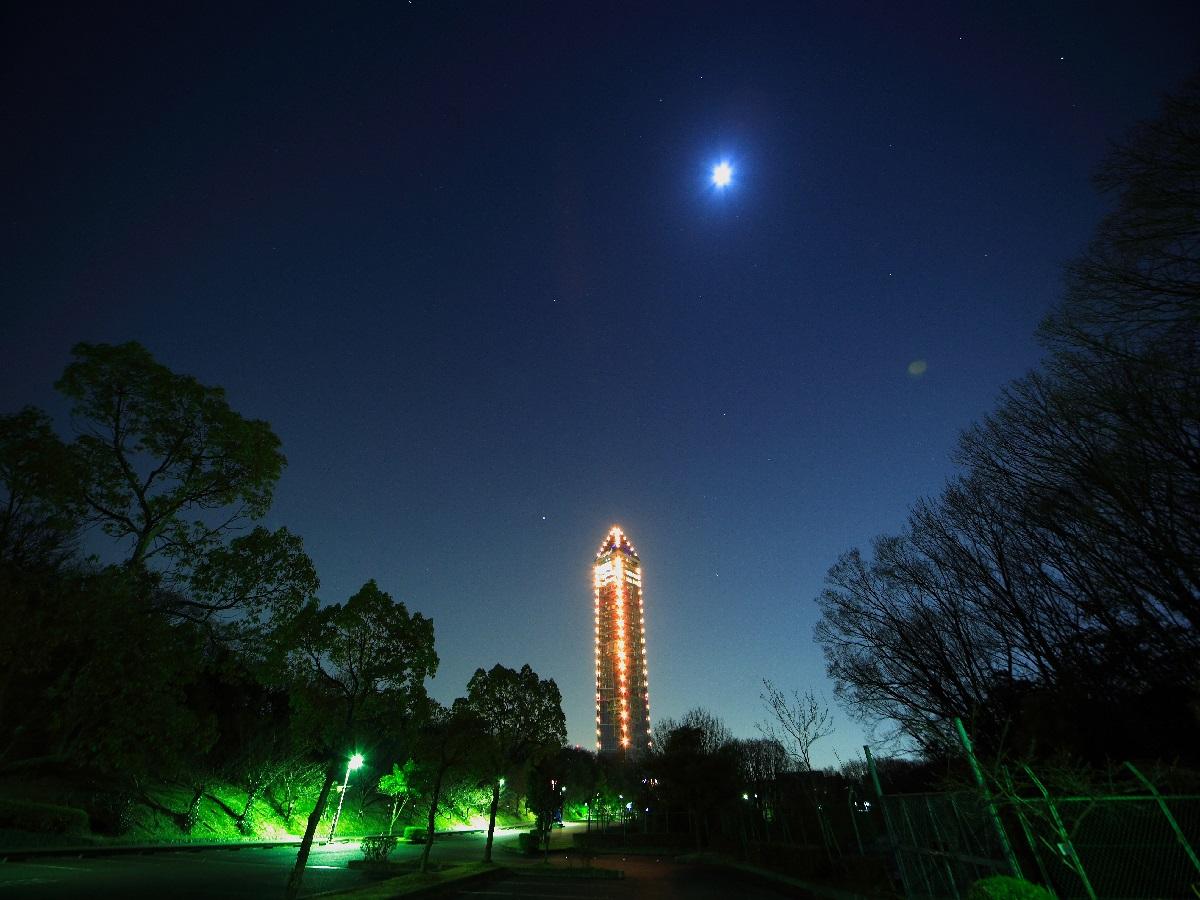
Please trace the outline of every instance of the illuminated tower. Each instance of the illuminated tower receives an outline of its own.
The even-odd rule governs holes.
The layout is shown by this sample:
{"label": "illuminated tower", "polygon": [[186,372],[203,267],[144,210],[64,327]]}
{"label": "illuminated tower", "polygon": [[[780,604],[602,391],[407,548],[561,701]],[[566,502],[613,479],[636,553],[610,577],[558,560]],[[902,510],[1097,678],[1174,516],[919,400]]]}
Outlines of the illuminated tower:
{"label": "illuminated tower", "polygon": [[650,722],[641,562],[634,548],[618,526],[613,526],[597,552],[594,565],[596,706],[597,752],[633,757],[650,747]]}

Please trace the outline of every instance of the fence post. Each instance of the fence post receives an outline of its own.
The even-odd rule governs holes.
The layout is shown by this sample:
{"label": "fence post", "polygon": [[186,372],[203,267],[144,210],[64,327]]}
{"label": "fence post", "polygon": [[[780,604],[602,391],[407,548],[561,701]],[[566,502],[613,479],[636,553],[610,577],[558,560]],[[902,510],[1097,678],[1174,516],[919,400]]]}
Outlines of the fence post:
{"label": "fence post", "polygon": [[1014,877],[1023,878],[1022,872],[1005,830],[996,805],[987,786],[983,773],[975,754],[970,740],[960,717],[954,717],[954,722],[958,735],[969,761],[977,784],[982,795],[998,836],[1004,855]]}
{"label": "fence post", "polygon": [[1200,873],[1200,861],[1164,800],[1154,784],[1141,773],[1132,763],[1127,761],[1125,765],[1146,787],[1154,797],[1177,839],[1195,869]]}
{"label": "fence post", "polygon": [[1007,795],[1013,800],[1013,809],[1026,841],[1026,845],[1033,856],[1045,887],[1053,893],[1053,884],[1043,862],[1037,842],[1022,809],[1022,805],[1025,801],[1018,795],[1010,773],[1007,767],[1003,765],[1004,785]]}
{"label": "fence post", "polygon": [[1088,896],[1092,900],[1099,900],[1092,886],[1067,830],[1059,814],[1055,803],[1047,790],[1028,765],[1023,765],[1024,770],[1042,794],[1045,800],[1061,842],[1060,851],[1066,855],[1079,877]]}
{"label": "fence post", "polygon": [[855,799],[856,793],[852,784],[848,791],[848,796],[847,800],[850,817],[859,851],[860,856],[866,855],[864,849],[857,820],[857,810],[855,806]]}
{"label": "fence post", "polygon": [[876,799],[880,806],[889,842],[895,851],[898,846],[888,807],[884,800],[884,794],[871,751],[868,745],[862,745],[868,766]]}
{"label": "fence post", "polygon": [[876,799],[880,807],[883,816],[887,841],[900,874],[906,896],[910,895],[914,892],[910,889],[908,869],[906,865],[907,861],[901,851],[888,806],[885,800],[881,784],[869,745],[863,745],[864,752],[872,782]]}

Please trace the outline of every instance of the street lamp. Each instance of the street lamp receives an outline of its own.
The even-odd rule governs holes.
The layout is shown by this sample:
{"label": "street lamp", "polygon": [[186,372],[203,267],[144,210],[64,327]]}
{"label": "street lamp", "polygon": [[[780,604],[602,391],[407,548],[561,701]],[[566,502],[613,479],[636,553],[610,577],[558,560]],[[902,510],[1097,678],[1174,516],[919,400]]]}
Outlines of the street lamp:
{"label": "street lamp", "polygon": [[361,754],[356,753],[349,759],[344,782],[339,797],[339,803],[332,822],[328,840],[332,842],[340,816],[349,779],[351,772],[363,767],[364,759]]}

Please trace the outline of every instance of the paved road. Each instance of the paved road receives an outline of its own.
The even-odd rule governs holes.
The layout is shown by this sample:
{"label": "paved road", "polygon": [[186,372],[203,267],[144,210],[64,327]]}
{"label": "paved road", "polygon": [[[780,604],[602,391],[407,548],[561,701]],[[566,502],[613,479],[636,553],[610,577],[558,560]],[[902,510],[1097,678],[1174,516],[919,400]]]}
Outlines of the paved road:
{"label": "paved road", "polygon": [[[288,848],[159,853],[149,855],[77,858],[44,858],[0,864],[0,897],[21,897],[53,899],[94,897],[165,898],[172,900],[213,897],[266,899],[281,896],[289,871],[296,858],[296,850]],[[314,848],[304,882],[305,894],[358,886],[366,881],[362,874],[346,867],[347,860],[361,856],[354,845],[336,845],[331,848]]]}
{"label": "paved road", "polygon": [[[280,897],[296,857],[295,848],[245,850],[183,851],[131,856],[72,858],[48,858],[0,863],[0,898],[36,898],[40,900],[65,900],[69,898],[111,898],[186,900],[212,897],[269,900]],[[303,895],[354,888],[369,882],[361,872],[347,868],[348,860],[362,858],[356,842],[313,848],[305,874]],[[483,835],[459,834],[437,839],[431,851],[432,862],[476,861],[482,859]],[[402,845],[390,857],[396,861],[415,860],[420,856],[421,846]],[[496,853],[497,861],[501,861],[502,850]]]}
{"label": "paved road", "polygon": [[[64,900],[78,898],[111,898],[185,900],[215,897],[232,900],[273,900],[281,896],[296,855],[295,848],[181,851],[143,855],[87,858],[52,858],[0,863],[0,900],[29,897],[35,900]],[[782,896],[797,896],[759,885],[735,873],[648,857],[597,856],[595,866],[623,870],[625,879],[588,879],[532,875],[518,871],[497,881],[465,885],[455,896],[475,900],[498,898],[535,898],[539,900],[700,900],[775,900]],[[356,842],[313,848],[305,875],[303,896],[350,889],[369,883],[361,872],[347,868],[347,862],[361,856]],[[443,863],[481,860],[484,835],[459,834],[440,837],[431,850],[431,861]],[[529,864],[516,850],[514,833],[499,837],[493,858],[500,864]],[[423,848],[413,845],[400,845],[390,856],[395,862],[417,861]],[[578,826],[568,825],[567,829],[555,832],[553,846],[566,847]],[[573,861],[560,854],[551,853],[553,867],[569,867]]]}
{"label": "paved road", "polygon": [[736,872],[695,865],[678,864],[669,860],[650,857],[607,857],[596,861],[596,867],[621,869],[626,875],[622,880],[570,878],[565,871],[563,877],[535,875],[517,870],[511,876],[481,884],[468,884],[455,893],[443,895],[464,900],[487,900],[527,898],[531,900],[778,900],[782,897],[807,897],[807,894],[761,885]]}

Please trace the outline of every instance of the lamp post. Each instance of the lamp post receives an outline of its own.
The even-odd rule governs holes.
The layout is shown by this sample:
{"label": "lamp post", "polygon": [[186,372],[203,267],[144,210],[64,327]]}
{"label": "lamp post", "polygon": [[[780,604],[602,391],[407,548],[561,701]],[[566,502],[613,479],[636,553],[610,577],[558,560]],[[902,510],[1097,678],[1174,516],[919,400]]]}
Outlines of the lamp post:
{"label": "lamp post", "polygon": [[356,753],[349,759],[345,779],[339,797],[339,803],[332,822],[329,835],[328,840],[332,842],[340,816],[349,779],[351,772],[362,767],[365,758],[360,754]]}

